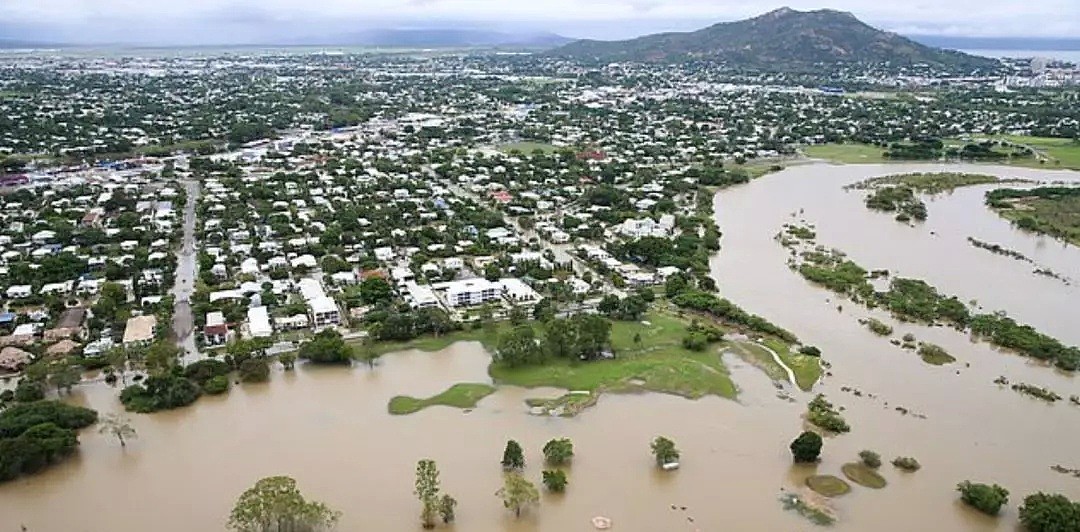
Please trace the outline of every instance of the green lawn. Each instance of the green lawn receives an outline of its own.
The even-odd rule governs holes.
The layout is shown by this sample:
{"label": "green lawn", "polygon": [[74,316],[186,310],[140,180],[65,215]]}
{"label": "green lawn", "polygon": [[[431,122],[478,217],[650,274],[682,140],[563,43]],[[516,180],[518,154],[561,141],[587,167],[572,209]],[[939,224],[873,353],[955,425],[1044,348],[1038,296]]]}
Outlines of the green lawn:
{"label": "green lawn", "polygon": [[527,155],[531,155],[537,149],[549,154],[558,150],[559,148],[551,144],[536,142],[524,141],[505,144],[498,147],[499,151],[506,153],[508,153],[513,150],[517,150]]}
{"label": "green lawn", "polygon": [[441,405],[464,409],[475,407],[480,400],[494,392],[495,388],[487,384],[477,383],[460,383],[454,385],[445,391],[439,394],[426,399],[420,399],[409,396],[396,396],[391,399],[388,405],[388,412],[393,415],[402,415],[414,413],[430,406]]}
{"label": "green lawn", "polygon": [[801,390],[810,391],[814,385],[821,377],[823,371],[819,358],[804,355],[792,352],[787,344],[780,340],[773,338],[766,338],[762,342],[775,351],[786,365],[791,368],[796,378],[796,383]]}
{"label": "green lawn", "polygon": [[814,145],[805,147],[803,151],[808,157],[822,159],[832,162],[849,164],[854,163],[880,163],[888,161],[884,156],[884,149],[878,146],[855,143],[830,143],[828,144]]}
{"label": "green lawn", "polygon": [[426,335],[406,342],[386,341],[374,341],[366,347],[361,347],[365,343],[360,340],[349,340],[348,343],[353,346],[358,359],[365,359],[369,356],[376,357],[389,353],[410,350],[417,350],[431,352],[442,350],[457,342],[464,341],[479,341],[491,350],[496,344],[499,333],[506,324],[499,324],[486,329],[473,329],[468,325],[462,330],[439,336]]}
{"label": "green lawn", "polygon": [[[649,325],[639,322],[614,322],[611,334],[612,346],[617,355],[616,359],[583,363],[574,361],[552,361],[542,366],[511,368],[491,366],[488,371],[497,383],[529,387],[551,386],[574,391],[622,391],[645,390],[696,398],[710,394],[733,399],[738,393],[718,352],[718,345],[711,346],[703,352],[694,352],[683,348],[681,343],[688,322],[658,310],[647,313],[645,320]],[[640,343],[634,343],[634,335],[640,335]]]}
{"label": "green lawn", "polygon": [[1059,138],[1035,137],[1016,135],[1006,135],[994,137],[986,137],[992,139],[1003,140],[1022,145],[1029,146],[1050,158],[1050,162],[1042,163],[1032,160],[1027,160],[1025,166],[1040,168],[1062,168],[1080,170],[1080,142],[1071,139]]}
{"label": "green lawn", "polygon": [[731,352],[737,355],[744,360],[765,372],[772,379],[778,381],[787,381],[787,374],[779,364],[778,365],[768,351],[752,342],[730,342]]}

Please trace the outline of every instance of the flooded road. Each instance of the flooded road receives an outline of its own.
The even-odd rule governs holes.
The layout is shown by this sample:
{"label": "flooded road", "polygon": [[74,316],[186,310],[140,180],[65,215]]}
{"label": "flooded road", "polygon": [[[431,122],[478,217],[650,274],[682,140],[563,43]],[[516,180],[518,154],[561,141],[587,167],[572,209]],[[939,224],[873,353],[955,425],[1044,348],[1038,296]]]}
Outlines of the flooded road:
{"label": "flooded road", "polygon": [[[443,490],[459,499],[457,531],[589,531],[593,515],[612,517],[615,531],[807,531],[818,527],[782,508],[777,498],[812,473],[835,474],[863,448],[878,451],[886,461],[900,455],[916,457],[924,467],[915,474],[902,474],[887,464],[880,469],[890,485],[879,491],[859,487],[833,502],[839,531],[1015,530],[1017,506],[1025,495],[1040,490],[1080,497],[1080,480],[1050,471],[1051,464],[1080,468],[1080,407],[1034,401],[991,383],[998,376],[1050,387],[1061,394],[1080,393],[1077,379],[977,343],[950,329],[898,324],[880,312],[874,315],[904,331],[948,348],[960,361],[938,368],[868,332],[855,320],[871,314],[849,302],[837,313],[835,295],[810,285],[785,266],[786,252],[772,237],[796,210],[817,226],[819,242],[845,250],[859,263],[925,279],[946,292],[1008,313],[1070,343],[1080,343],[1080,332],[1067,327],[1078,315],[1064,301],[1080,301],[1072,286],[1033,275],[1025,265],[968,246],[967,235],[1013,248],[1067,275],[1080,277],[1075,249],[1017,232],[982,207],[980,189],[962,190],[928,203],[930,221],[915,229],[863,208],[860,192],[842,192],[841,185],[875,175],[941,167],[837,167],[808,164],[718,194],[717,207],[724,248],[712,265],[724,296],[790,330],[822,349],[834,373],[819,385],[852,425],[851,433],[826,440],[820,465],[793,468],[787,445],[801,430],[807,393],[788,403],[761,371],[730,356],[724,357],[741,392],[737,402],[712,397],[694,401],[657,394],[602,396],[597,406],[572,419],[529,416],[523,399],[557,391],[502,387],[469,412],[439,406],[397,418],[385,412],[393,395],[431,396],[458,382],[486,382],[489,357],[477,343],[460,343],[438,353],[407,352],[385,356],[374,369],[301,367],[289,374],[276,367],[269,384],[237,386],[224,397],[205,397],[189,408],[151,415],[131,415],[139,437],[124,449],[108,437],[84,430],[80,455],[39,475],[0,485],[0,530],[116,532],[221,530],[236,497],[260,477],[293,475],[303,493],[344,512],[339,530],[419,531],[419,504],[412,494],[416,460],[429,457],[439,462]],[[502,480],[499,462],[506,439],[517,439],[526,450],[527,477],[539,484],[543,443],[554,437],[571,437],[576,451],[565,496],[542,495],[540,508],[516,521],[494,495]],[[1002,483],[1013,494],[1000,519],[986,518],[957,504],[956,483],[965,480]],[[657,434],[672,437],[682,452],[682,470],[657,472],[648,445]],[[74,399],[104,413],[120,410],[116,390],[100,384],[76,387]],[[1005,175],[1022,177],[1035,171],[1003,169]],[[840,390],[848,385],[861,389],[863,398]],[[896,412],[897,405],[927,418]]]}
{"label": "flooded road", "polygon": [[189,298],[194,294],[197,271],[197,244],[195,238],[196,214],[195,208],[198,203],[201,192],[200,184],[194,180],[187,180],[183,182],[187,196],[187,201],[184,208],[181,246],[177,253],[177,268],[172,293],[175,297],[175,303],[172,330],[173,336],[181,350],[182,363],[190,363],[200,359],[194,333],[194,318]]}

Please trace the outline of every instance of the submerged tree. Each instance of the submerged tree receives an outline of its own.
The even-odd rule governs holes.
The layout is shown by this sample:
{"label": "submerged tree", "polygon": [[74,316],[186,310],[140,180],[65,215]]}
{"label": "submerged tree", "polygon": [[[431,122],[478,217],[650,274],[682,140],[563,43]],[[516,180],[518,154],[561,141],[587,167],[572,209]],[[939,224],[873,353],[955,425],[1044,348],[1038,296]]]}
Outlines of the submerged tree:
{"label": "submerged tree", "polygon": [[239,532],[313,532],[331,529],[340,517],[340,513],[319,502],[305,500],[297,488],[295,479],[284,476],[276,476],[262,479],[240,496],[230,515],[227,525],[229,529]]}
{"label": "submerged tree", "polygon": [[135,430],[130,424],[129,419],[119,414],[109,414],[100,420],[101,425],[98,432],[102,434],[108,433],[116,437],[119,441],[122,447],[126,447],[126,440],[136,438],[137,434]]}
{"label": "submerged tree", "polygon": [[439,472],[434,461],[429,459],[423,459],[418,462],[416,472],[415,489],[414,493],[422,504],[421,518],[422,526],[426,529],[434,528],[436,521],[436,515],[439,511]]}
{"label": "submerged tree", "polygon": [[662,467],[666,464],[677,462],[680,458],[680,454],[673,441],[663,436],[656,437],[650,446],[658,466]]}
{"label": "submerged tree", "polygon": [[514,511],[516,516],[520,517],[522,510],[528,507],[539,503],[539,493],[536,487],[517,472],[510,472],[505,475],[504,480],[504,485],[500,490],[496,492],[496,496],[501,498],[505,507]]}
{"label": "submerged tree", "polygon": [[520,470],[525,467],[525,463],[522,448],[519,443],[514,440],[509,440],[506,445],[501,463],[504,469],[509,470]]}
{"label": "submerged tree", "polygon": [[564,438],[559,439],[553,439],[548,441],[543,448],[546,462],[550,465],[557,466],[562,465],[570,461],[573,456],[573,445],[570,439]]}
{"label": "submerged tree", "polygon": [[565,472],[561,470],[546,470],[542,472],[542,479],[543,483],[548,490],[552,492],[564,492],[568,482]]}
{"label": "submerged tree", "polygon": [[448,494],[443,494],[438,503],[438,511],[445,525],[451,523],[455,520],[455,508],[457,505],[457,500]]}
{"label": "submerged tree", "polygon": [[796,463],[812,463],[818,460],[823,443],[823,441],[820,435],[811,431],[805,431],[792,441],[789,447]]}

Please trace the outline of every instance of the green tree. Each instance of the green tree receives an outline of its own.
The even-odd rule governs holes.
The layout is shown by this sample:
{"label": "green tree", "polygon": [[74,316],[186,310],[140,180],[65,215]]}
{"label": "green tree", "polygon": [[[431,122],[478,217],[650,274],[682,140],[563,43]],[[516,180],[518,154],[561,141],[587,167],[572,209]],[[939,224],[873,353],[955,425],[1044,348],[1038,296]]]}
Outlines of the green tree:
{"label": "green tree", "polygon": [[811,431],[805,431],[792,441],[789,447],[796,463],[812,463],[818,460],[823,443],[823,441],[820,435]]}
{"label": "green tree", "polygon": [[294,479],[284,476],[276,476],[262,479],[240,496],[230,515],[227,525],[229,529],[239,532],[310,532],[331,529],[340,517],[340,513],[332,510],[323,503],[305,500],[297,487]]}
{"label": "green tree", "polygon": [[504,469],[509,470],[520,470],[525,467],[525,463],[522,448],[519,443],[514,440],[509,440],[506,445],[501,463]]}
{"label": "green tree", "polygon": [[393,289],[389,282],[381,277],[373,276],[360,283],[359,288],[362,301],[367,304],[375,304],[392,301],[393,296]]}
{"label": "green tree", "polygon": [[528,325],[521,325],[502,333],[499,337],[494,359],[497,363],[510,367],[517,367],[537,364],[543,361],[544,352],[536,340],[533,328]]}
{"label": "green tree", "polygon": [[1075,502],[1060,494],[1047,494],[1039,492],[1026,497],[1019,509],[1019,518],[1025,532],[1080,532],[1080,502]]}
{"label": "green tree", "polygon": [[122,447],[126,447],[126,440],[136,438],[137,434],[135,430],[131,425],[129,419],[119,414],[108,414],[100,420],[99,434],[111,434],[117,438]]}
{"label": "green tree", "polygon": [[246,382],[265,382],[269,380],[270,370],[267,359],[260,357],[246,359],[241,363],[238,371],[241,381]]}
{"label": "green tree", "polygon": [[326,329],[316,334],[309,340],[300,345],[298,352],[299,358],[308,360],[314,363],[323,364],[348,364],[352,359],[352,348],[346,343],[338,332],[332,329]]}
{"label": "green tree", "polygon": [[421,518],[422,526],[426,529],[434,528],[436,521],[436,515],[439,510],[439,473],[435,461],[428,459],[423,459],[418,462],[416,470],[415,489],[414,494],[418,497],[422,504]]}
{"label": "green tree", "polygon": [[452,523],[455,519],[455,508],[457,505],[457,500],[448,494],[443,494],[439,500],[438,507],[440,516],[444,524]]}
{"label": "green tree", "polygon": [[23,403],[28,403],[44,399],[45,395],[45,389],[40,381],[25,378],[20,380],[14,391],[13,397],[16,402]]}
{"label": "green tree", "polygon": [[55,387],[58,393],[63,392],[70,393],[72,387],[81,381],[81,372],[79,368],[66,359],[50,365],[49,369],[48,380],[51,385]]}
{"label": "green tree", "polygon": [[657,436],[651,444],[651,450],[658,466],[663,466],[670,463],[674,463],[678,461],[680,457],[680,453],[677,449],[673,441],[663,436]]}
{"label": "green tree", "polygon": [[961,494],[961,500],[966,504],[988,515],[997,515],[1003,505],[1007,503],[1009,492],[1004,488],[996,484],[989,485],[964,481],[957,485],[957,489]]}
{"label": "green tree", "polygon": [[508,509],[513,510],[516,516],[520,517],[522,510],[539,503],[539,493],[536,487],[517,472],[509,472],[504,477],[504,484],[502,488],[496,492],[496,495],[502,499],[504,506]]}
{"label": "green tree", "polygon": [[558,466],[563,465],[571,460],[573,456],[573,445],[570,439],[565,438],[549,440],[543,447],[543,451],[546,463],[553,466]]}
{"label": "green tree", "polygon": [[153,343],[147,350],[145,358],[145,364],[147,368],[152,373],[161,373],[166,371],[172,367],[176,362],[180,352],[179,348],[174,344],[165,340],[160,340]]}
{"label": "green tree", "polygon": [[278,355],[278,360],[282,365],[284,369],[288,371],[293,369],[298,355],[294,352],[286,352]]}
{"label": "green tree", "polygon": [[544,470],[542,473],[542,482],[549,491],[560,493],[564,491],[568,483],[565,472],[561,470]]}

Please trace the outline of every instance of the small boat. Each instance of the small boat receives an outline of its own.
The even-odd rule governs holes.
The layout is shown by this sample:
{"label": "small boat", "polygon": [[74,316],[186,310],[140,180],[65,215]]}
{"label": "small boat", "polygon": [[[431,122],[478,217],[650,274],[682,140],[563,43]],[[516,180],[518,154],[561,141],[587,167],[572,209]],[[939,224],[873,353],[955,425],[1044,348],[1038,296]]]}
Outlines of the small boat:
{"label": "small boat", "polygon": [[675,470],[679,468],[680,466],[679,462],[666,462],[661,466],[663,470],[668,471]]}

